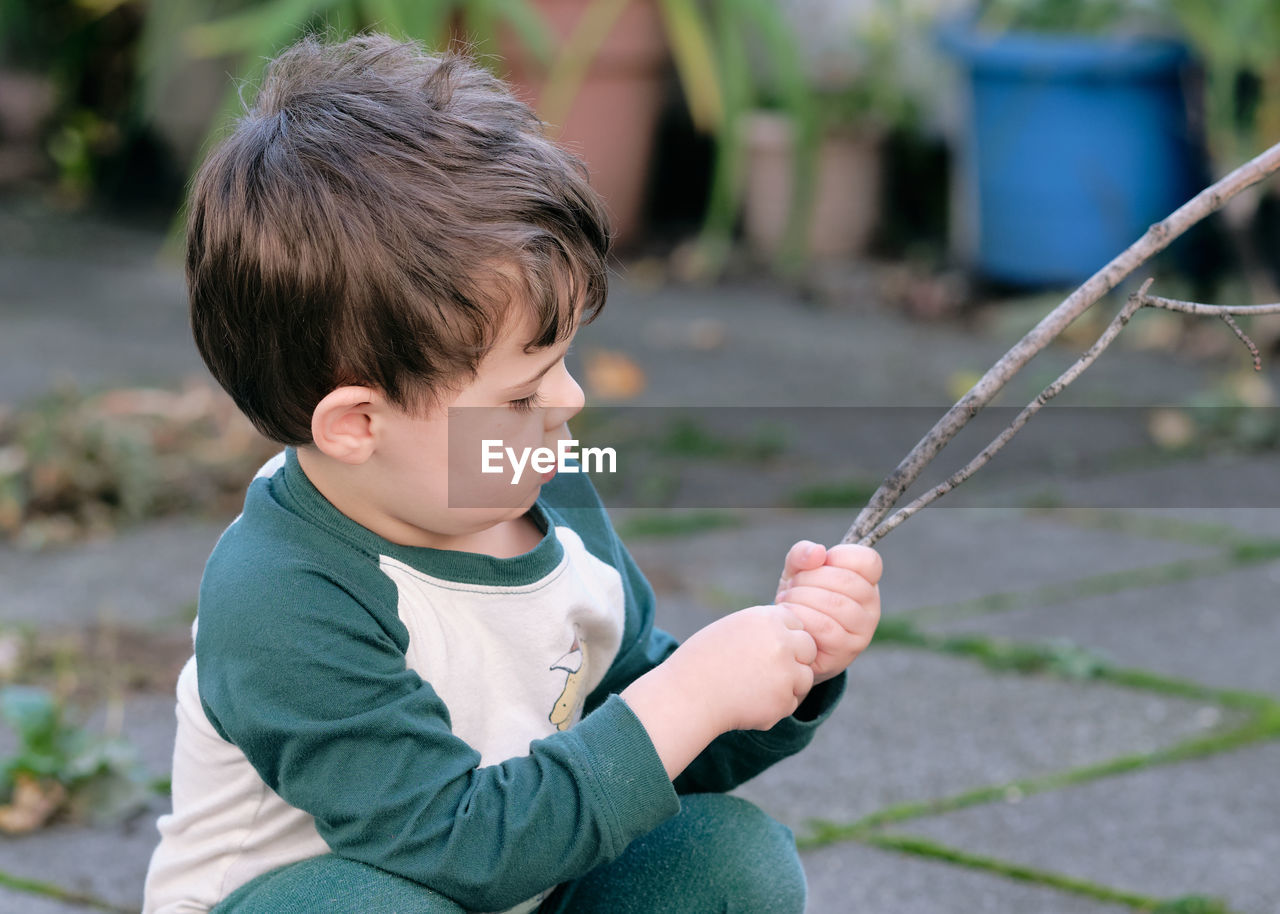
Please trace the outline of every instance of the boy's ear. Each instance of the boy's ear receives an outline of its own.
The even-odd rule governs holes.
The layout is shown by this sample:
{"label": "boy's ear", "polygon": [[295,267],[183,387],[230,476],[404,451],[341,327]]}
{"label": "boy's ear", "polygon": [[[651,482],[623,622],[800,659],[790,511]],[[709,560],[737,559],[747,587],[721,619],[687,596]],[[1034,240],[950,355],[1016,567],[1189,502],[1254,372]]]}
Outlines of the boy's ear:
{"label": "boy's ear", "polygon": [[313,411],[311,429],[315,447],[328,457],[347,464],[361,464],[368,460],[375,449],[371,418],[378,405],[378,395],[373,389],[359,386],[343,386],[332,391],[319,402]]}

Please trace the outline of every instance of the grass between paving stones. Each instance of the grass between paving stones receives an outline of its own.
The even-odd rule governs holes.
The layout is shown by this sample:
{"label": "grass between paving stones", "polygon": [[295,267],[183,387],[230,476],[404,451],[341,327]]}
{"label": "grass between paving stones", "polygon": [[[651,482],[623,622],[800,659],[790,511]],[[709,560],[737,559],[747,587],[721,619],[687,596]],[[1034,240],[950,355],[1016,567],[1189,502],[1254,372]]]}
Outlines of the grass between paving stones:
{"label": "grass between paving stones", "polygon": [[1051,584],[1025,591],[997,593],[957,603],[920,607],[897,614],[915,621],[954,620],[1057,604],[1085,598],[1110,595],[1135,589],[1156,587],[1224,574],[1239,569],[1280,559],[1280,541],[1267,539],[1241,540],[1228,543],[1226,550],[1217,555],[1089,576],[1065,583]]}
{"label": "grass between paving stones", "polygon": [[1093,508],[1057,508],[1049,511],[1037,510],[1030,512],[1033,516],[1043,516],[1050,520],[1075,526],[1121,533],[1153,539],[1165,540],[1215,548],[1257,542],[1259,537],[1247,535],[1232,527],[1221,524],[1185,520],[1180,518]]}
{"label": "grass between paving stones", "polygon": [[1250,537],[1221,526],[1107,512],[1072,511],[1068,519],[1081,525],[1221,548],[1217,556],[1125,572],[1100,575],[1067,585],[1055,585],[897,615],[882,620],[876,635],[877,642],[967,658],[998,672],[1093,680],[1119,687],[1207,703],[1245,716],[1245,720],[1152,752],[1132,754],[1051,774],[982,787],[948,797],[892,805],[846,825],[815,820],[798,843],[803,850],[852,841],[958,865],[1156,914],[1230,914],[1229,908],[1219,899],[1196,895],[1164,900],[998,859],[971,854],[921,838],[883,832],[884,827],[993,802],[1014,802],[1024,797],[1159,766],[1211,756],[1280,737],[1280,702],[1266,694],[1217,688],[1140,669],[1114,667],[1106,658],[1067,642],[1027,643],[984,636],[934,634],[918,628],[917,619],[959,616],[1044,605],[1087,596],[1160,585],[1276,560],[1280,555],[1280,541]]}
{"label": "grass between paving stones", "polygon": [[[1154,767],[1216,755],[1262,741],[1280,738],[1280,704],[1269,696],[1231,690],[1216,690],[1193,682],[1171,679],[1144,671],[1101,669],[1090,677],[1113,684],[1178,697],[1212,701],[1222,707],[1251,713],[1244,723],[1147,753],[1136,753],[1046,775],[977,788],[948,797],[892,805],[847,824],[811,821],[809,833],[796,841],[803,851],[851,840],[988,872],[1099,900],[1129,905],[1133,910],[1166,914],[1231,914],[1220,900],[1199,896],[1162,900],[1003,860],[975,855],[923,839],[882,832],[885,827],[995,802],[1016,802],[1026,797]],[[946,645],[945,653],[962,653],[984,664],[991,653],[971,643],[959,652]],[[911,646],[935,651],[936,646],[920,641]],[[1026,674],[1032,670],[1007,666],[1000,669]],[[1040,673],[1064,676],[1045,667]]]}
{"label": "grass between paving stones", "polygon": [[737,528],[743,526],[745,522],[741,516],[727,511],[681,511],[669,509],[655,509],[633,514],[617,525],[617,532],[623,540],[638,538],[662,538],[686,536],[710,531]]}
{"label": "grass between paving stones", "polygon": [[939,815],[995,802],[1016,802],[1030,796],[1163,765],[1209,757],[1262,741],[1280,738],[1280,707],[1273,707],[1240,726],[1197,737],[1155,751],[1121,756],[1101,762],[1040,776],[980,787],[947,797],[896,804],[869,814],[852,823],[841,824],[818,820],[809,823],[810,831],[797,841],[804,850],[849,840],[867,840],[878,829],[925,817]]}
{"label": "grass between paving stones", "polygon": [[883,849],[897,851],[989,872],[1015,880],[1079,895],[1103,902],[1125,905],[1137,911],[1153,914],[1232,914],[1221,900],[1204,896],[1187,896],[1166,900],[1112,888],[1084,880],[980,855],[969,854],[925,839],[912,836],[875,834],[865,838],[866,843]]}
{"label": "grass between paving stones", "polygon": [[797,489],[790,494],[788,502],[792,507],[817,509],[828,508],[847,508],[856,510],[867,503],[877,489],[878,483],[860,477],[841,481],[825,482]]}
{"label": "grass between paving stones", "polygon": [[0,869],[0,887],[48,898],[71,904],[76,904],[115,914],[129,914],[130,909],[118,906],[94,896],[71,891],[51,883],[14,876]]}

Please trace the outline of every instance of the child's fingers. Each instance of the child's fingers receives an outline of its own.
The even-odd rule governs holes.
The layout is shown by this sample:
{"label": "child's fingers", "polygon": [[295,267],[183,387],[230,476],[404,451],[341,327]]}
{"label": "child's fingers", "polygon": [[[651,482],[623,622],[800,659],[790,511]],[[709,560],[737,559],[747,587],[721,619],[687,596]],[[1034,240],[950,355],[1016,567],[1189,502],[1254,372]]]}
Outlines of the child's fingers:
{"label": "child's fingers", "polygon": [[879,609],[878,600],[858,601],[838,592],[822,588],[805,586],[792,586],[783,595],[787,605],[793,607],[802,620],[807,617],[798,610],[802,607],[829,617],[849,634],[862,634],[873,628],[878,621]]}
{"label": "child's fingers", "polygon": [[827,556],[827,550],[819,544],[808,540],[797,541],[789,550],[784,560],[784,567],[779,582],[778,591],[784,589],[798,573],[810,569],[815,569],[822,566]]}
{"label": "child's fingers", "polygon": [[785,627],[792,630],[801,630],[805,628],[804,623],[796,611],[797,607],[793,605],[779,602],[772,607],[765,608],[775,613]]}
{"label": "child's fingers", "polygon": [[797,706],[813,688],[815,681],[815,673],[810,662],[797,666],[795,684],[793,688],[793,694],[797,701]]}
{"label": "child's fingers", "polygon": [[804,628],[813,638],[818,645],[830,643],[836,639],[846,637],[849,633],[838,620],[828,614],[815,609],[798,604],[788,604],[802,623]]}
{"label": "child's fingers", "polygon": [[818,654],[818,648],[817,643],[813,636],[803,629],[792,632],[791,638],[796,660],[805,665],[811,665],[816,661]]}
{"label": "child's fingers", "polygon": [[878,583],[882,575],[883,569],[882,559],[877,551],[869,547],[855,544],[839,544],[826,550],[825,564],[847,569],[861,575],[874,585]]}
{"label": "child's fingers", "polygon": [[839,593],[859,602],[870,602],[878,597],[877,587],[866,578],[856,572],[832,565],[825,565],[819,568],[803,571],[794,576],[787,587],[780,591],[777,600],[782,601],[784,592],[799,587],[815,587]]}
{"label": "child's fingers", "polygon": [[796,604],[792,604],[794,611],[804,621],[806,630],[813,636],[817,649],[814,660],[809,664],[815,676],[815,682],[824,681],[838,674],[871,642],[871,631],[856,635],[845,630],[831,617],[821,612]]}

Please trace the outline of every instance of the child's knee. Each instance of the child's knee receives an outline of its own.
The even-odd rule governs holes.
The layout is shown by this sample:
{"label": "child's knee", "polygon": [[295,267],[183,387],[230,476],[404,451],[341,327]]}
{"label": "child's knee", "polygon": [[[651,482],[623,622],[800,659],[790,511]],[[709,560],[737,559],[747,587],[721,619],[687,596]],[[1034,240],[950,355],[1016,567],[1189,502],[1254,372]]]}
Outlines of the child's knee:
{"label": "child's knee", "polygon": [[697,795],[682,798],[688,812],[706,821],[714,835],[708,859],[702,861],[709,866],[705,885],[711,890],[723,893],[724,910],[733,914],[802,914],[805,905],[806,882],[792,831],[740,797],[722,795]]}

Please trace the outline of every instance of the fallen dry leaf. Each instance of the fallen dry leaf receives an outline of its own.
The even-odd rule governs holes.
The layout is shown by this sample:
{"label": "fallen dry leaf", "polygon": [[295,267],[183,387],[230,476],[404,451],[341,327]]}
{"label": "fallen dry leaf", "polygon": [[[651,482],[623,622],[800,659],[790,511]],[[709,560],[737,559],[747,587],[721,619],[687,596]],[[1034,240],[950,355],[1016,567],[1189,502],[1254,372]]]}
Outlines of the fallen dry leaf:
{"label": "fallen dry leaf", "polygon": [[724,321],[712,318],[701,318],[693,321],[688,325],[688,344],[692,349],[700,351],[710,351],[722,347],[727,337],[727,326]]}
{"label": "fallen dry leaf", "polygon": [[1196,438],[1196,428],[1192,417],[1184,410],[1173,408],[1160,408],[1151,411],[1148,418],[1147,427],[1149,435],[1158,446],[1168,450],[1178,450],[1189,446]]}
{"label": "fallen dry leaf", "polygon": [[14,779],[15,783],[10,803],[0,807],[0,831],[10,834],[26,834],[41,827],[59,810],[68,795],[62,784],[52,780],[40,780],[26,773],[18,773]]}
{"label": "fallen dry leaf", "polygon": [[594,349],[587,352],[584,357],[585,379],[593,399],[622,400],[633,398],[643,391],[647,382],[644,371],[631,359],[623,353],[612,350]]}

